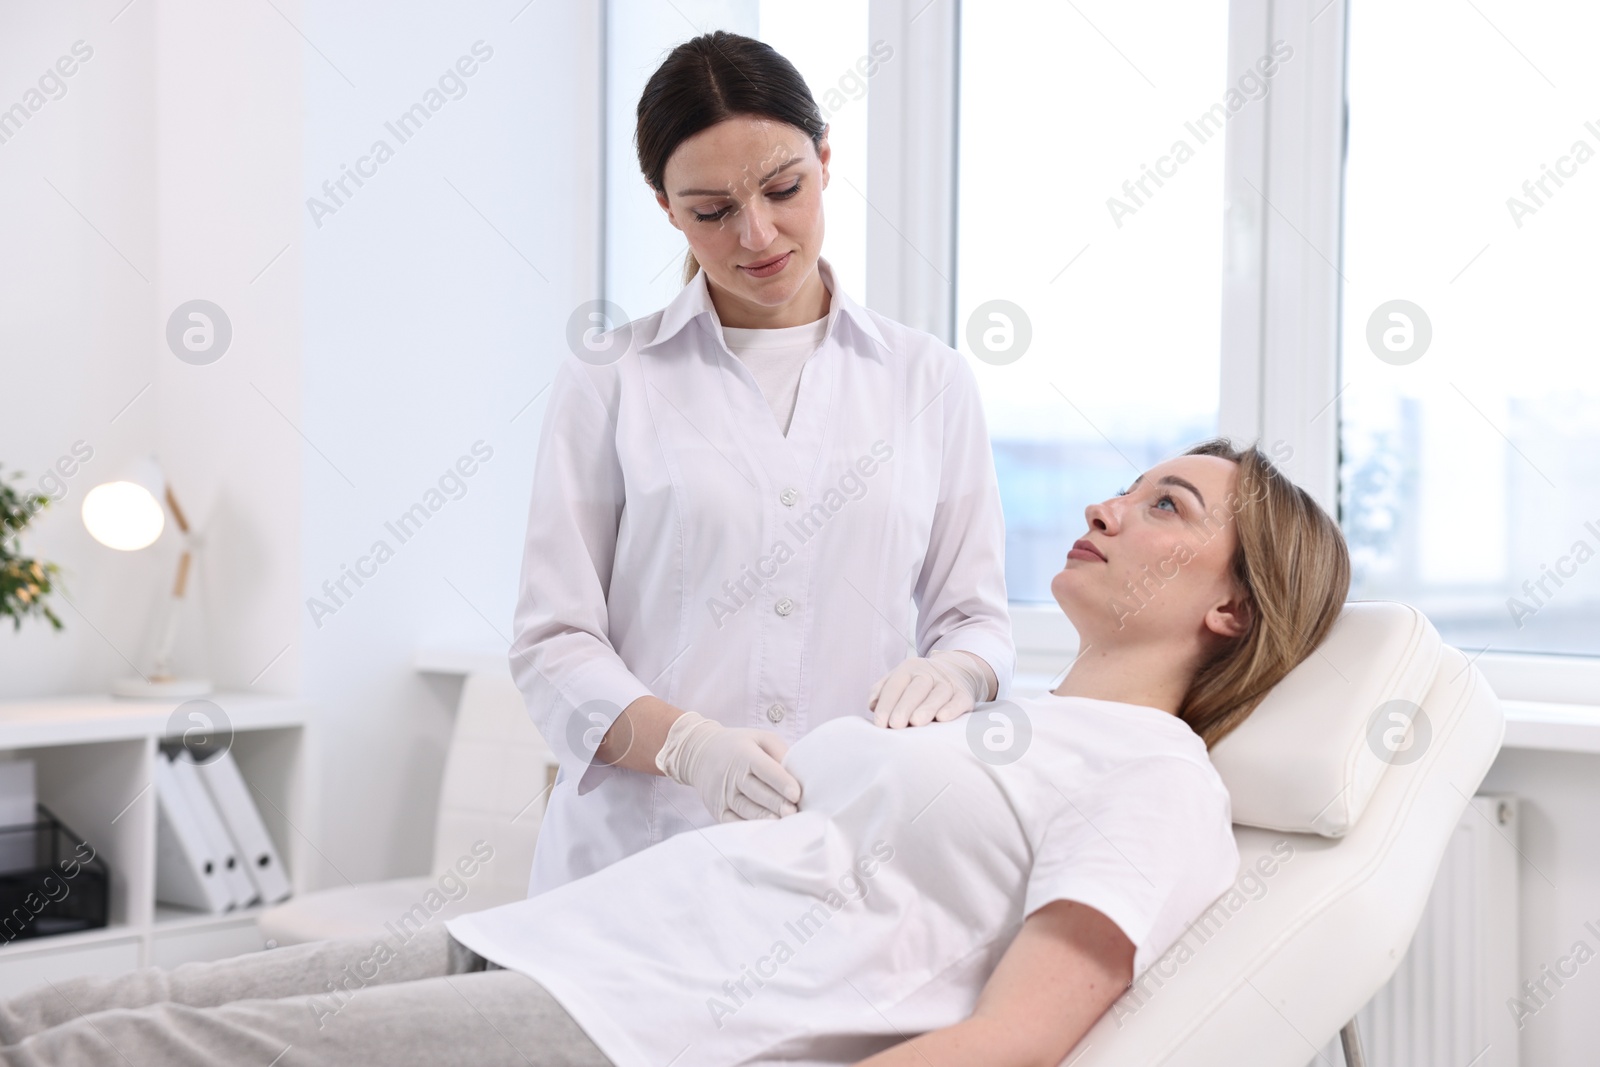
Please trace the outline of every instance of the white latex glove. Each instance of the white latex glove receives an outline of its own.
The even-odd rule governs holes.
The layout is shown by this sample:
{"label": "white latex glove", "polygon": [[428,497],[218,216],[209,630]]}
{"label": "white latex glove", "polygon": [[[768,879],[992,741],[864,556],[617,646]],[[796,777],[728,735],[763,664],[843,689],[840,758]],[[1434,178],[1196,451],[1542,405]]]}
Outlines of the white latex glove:
{"label": "white latex glove", "polygon": [[989,684],[974,662],[961,652],[936,649],[929,658],[909,657],[873,684],[867,704],[874,712],[874,724],[880,727],[895,728],[924,725],[932,721],[948,721],[973,710],[976,702],[987,698]]}
{"label": "white latex glove", "polygon": [[672,725],[654,763],[671,779],[696,789],[707,809],[718,822],[780,817],[797,812],[801,791],[800,783],[780,762],[787,751],[787,744],[774,732],[748,728],[730,728],[692,712],[685,712]]}

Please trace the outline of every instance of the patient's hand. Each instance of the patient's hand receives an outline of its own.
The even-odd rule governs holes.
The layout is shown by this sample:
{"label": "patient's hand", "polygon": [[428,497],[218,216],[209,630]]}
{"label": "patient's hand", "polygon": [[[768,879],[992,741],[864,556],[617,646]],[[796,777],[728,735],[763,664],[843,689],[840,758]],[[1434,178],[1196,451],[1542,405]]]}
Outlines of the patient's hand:
{"label": "patient's hand", "polygon": [[930,658],[908,657],[874,684],[868,696],[868,707],[874,711],[874,724],[880,727],[899,728],[949,721],[974,709],[979,685],[987,697],[987,679],[980,678],[975,668],[964,666],[966,653],[936,650]]}

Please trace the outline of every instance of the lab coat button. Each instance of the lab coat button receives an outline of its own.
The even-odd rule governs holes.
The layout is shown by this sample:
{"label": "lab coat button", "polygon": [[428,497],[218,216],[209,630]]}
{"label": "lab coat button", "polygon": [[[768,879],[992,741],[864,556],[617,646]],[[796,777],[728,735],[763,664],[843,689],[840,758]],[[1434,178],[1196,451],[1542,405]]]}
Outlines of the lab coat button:
{"label": "lab coat button", "polygon": [[798,494],[796,490],[792,488],[785,488],[780,496],[781,503],[787,507],[792,507],[798,499]]}
{"label": "lab coat button", "polygon": [[793,602],[789,597],[785,597],[778,600],[775,605],[775,612],[781,616],[788,616],[793,611]]}
{"label": "lab coat button", "polygon": [[785,710],[782,704],[773,704],[767,710],[767,716],[769,720],[774,723],[781,722],[785,714]]}

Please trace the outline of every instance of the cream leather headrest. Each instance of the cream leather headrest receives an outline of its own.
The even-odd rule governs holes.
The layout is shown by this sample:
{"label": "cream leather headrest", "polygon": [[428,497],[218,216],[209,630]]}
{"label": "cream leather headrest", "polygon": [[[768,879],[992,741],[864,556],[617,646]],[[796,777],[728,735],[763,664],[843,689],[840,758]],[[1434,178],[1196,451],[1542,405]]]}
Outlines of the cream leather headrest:
{"label": "cream leather headrest", "polygon": [[1407,742],[1421,743],[1421,733],[1396,734],[1397,725],[1409,721],[1432,685],[1440,662],[1441,640],[1431,623],[1416,609],[1398,603],[1374,601],[1348,603],[1321,646],[1279,683],[1250,717],[1211,749],[1210,757],[1231,794],[1234,823],[1273,830],[1341,837],[1356,823],[1385,771],[1406,759]]}

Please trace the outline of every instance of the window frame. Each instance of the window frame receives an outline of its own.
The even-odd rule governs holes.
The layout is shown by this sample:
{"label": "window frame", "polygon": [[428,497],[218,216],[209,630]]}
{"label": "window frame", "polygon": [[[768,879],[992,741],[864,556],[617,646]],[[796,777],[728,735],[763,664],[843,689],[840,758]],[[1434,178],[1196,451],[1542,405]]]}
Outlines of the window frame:
{"label": "window frame", "polygon": [[[1325,509],[1338,514],[1343,203],[1348,114],[1346,91],[1347,0],[1231,0],[1229,16],[1228,70],[1243,70],[1281,39],[1295,48],[1293,61],[1282,64],[1262,107],[1246,109],[1229,122],[1226,137],[1219,431],[1231,437],[1291,446],[1285,468]],[[890,64],[875,78],[869,98],[867,304],[959,348],[955,320],[960,0],[870,0],[869,34],[919,61]],[[1465,649],[1503,699],[1592,704],[1600,701],[1600,656],[1549,656]],[[1018,674],[1036,679],[1061,669],[1077,651],[1076,635],[1055,606],[1012,603]]]}
{"label": "window frame", "polygon": [[954,346],[958,129],[960,0],[869,0],[869,41],[886,40],[900,59],[882,66],[868,92],[868,206],[866,304],[902,323],[928,332]]}

